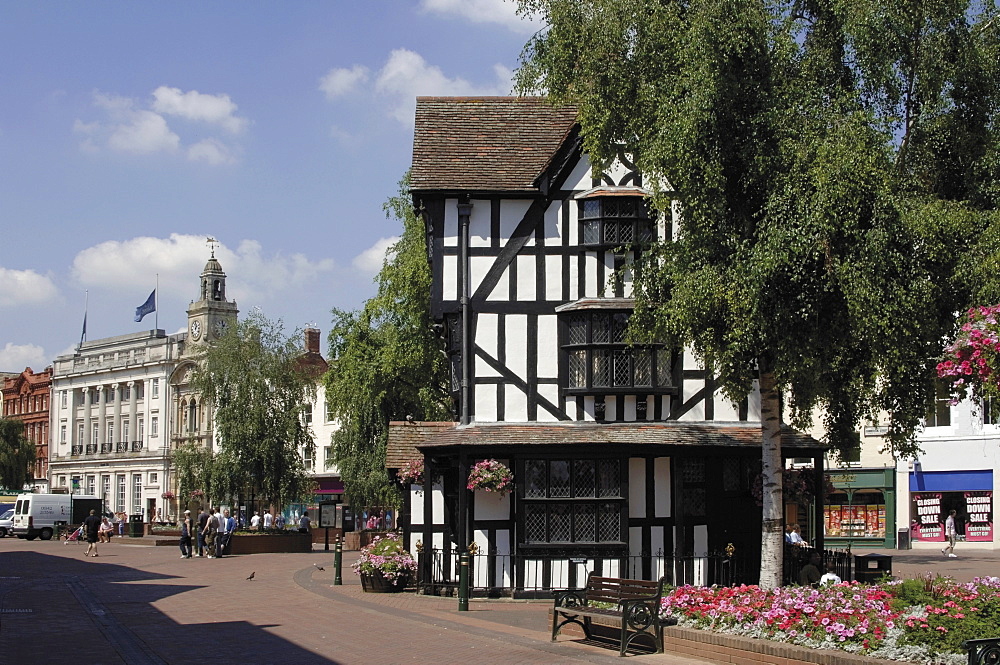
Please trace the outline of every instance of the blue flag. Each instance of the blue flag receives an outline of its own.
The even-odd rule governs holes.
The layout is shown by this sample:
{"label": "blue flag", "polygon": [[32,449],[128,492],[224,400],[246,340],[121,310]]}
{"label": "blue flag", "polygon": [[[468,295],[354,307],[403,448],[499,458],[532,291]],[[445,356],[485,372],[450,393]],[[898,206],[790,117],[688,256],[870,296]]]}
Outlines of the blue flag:
{"label": "blue flag", "polygon": [[141,322],[145,315],[152,313],[156,310],[156,297],[155,299],[156,289],[154,289],[144,303],[140,306],[136,308],[134,322]]}

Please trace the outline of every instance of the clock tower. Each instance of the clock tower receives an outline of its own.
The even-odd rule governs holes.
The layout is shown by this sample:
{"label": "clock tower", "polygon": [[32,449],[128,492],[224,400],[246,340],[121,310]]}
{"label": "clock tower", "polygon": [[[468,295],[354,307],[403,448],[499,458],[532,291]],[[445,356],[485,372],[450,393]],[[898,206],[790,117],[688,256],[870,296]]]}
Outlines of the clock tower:
{"label": "clock tower", "polygon": [[211,255],[200,277],[200,299],[192,302],[187,310],[188,318],[187,340],[189,344],[198,345],[219,339],[228,329],[236,324],[238,311],[236,303],[226,299],[226,276],[219,262],[215,257],[213,247]]}

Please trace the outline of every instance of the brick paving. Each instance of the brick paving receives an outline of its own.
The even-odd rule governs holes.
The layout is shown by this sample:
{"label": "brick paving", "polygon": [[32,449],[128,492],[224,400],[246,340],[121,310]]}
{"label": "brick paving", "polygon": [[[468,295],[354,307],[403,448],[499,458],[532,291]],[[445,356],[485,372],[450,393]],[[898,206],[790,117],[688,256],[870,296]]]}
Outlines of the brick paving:
{"label": "brick paving", "polygon": [[[83,546],[52,541],[0,540],[0,665],[68,664],[105,665],[153,665],[210,662],[214,665],[355,665],[421,663],[465,665],[472,663],[548,664],[621,663],[614,643],[591,643],[568,634],[552,644],[548,634],[548,602],[472,601],[469,612],[457,612],[457,599],[398,594],[365,594],[347,565],[357,554],[345,552],[344,585],[333,587],[333,553],[319,550],[309,554],[260,554],[222,558],[181,560],[177,548],[133,544],[126,538],[99,547],[100,557],[84,559]],[[709,661],[673,655],[632,655],[637,662],[677,665],[704,665]],[[244,579],[255,571],[254,581]]]}
{"label": "brick paving", "polygon": [[[398,594],[365,594],[348,566],[357,553],[346,552],[342,586],[333,586],[333,553],[318,549],[309,554],[260,554],[224,558],[180,560],[177,547],[149,547],[149,539],[120,539],[99,548],[99,558],[83,559],[83,545],[0,538],[0,665],[66,664],[105,665],[154,665],[208,662],[219,665],[359,665],[433,662],[437,665],[481,663],[619,663],[616,644],[587,642],[569,633],[553,644],[548,637],[548,602],[472,600],[469,612],[457,612],[457,599]],[[957,559],[944,558],[936,548],[900,552],[892,550],[894,574],[900,578],[942,573],[963,581],[978,576],[1000,574],[1000,552],[960,547]],[[636,662],[663,665],[703,665],[711,661],[674,654],[650,654],[631,656]],[[255,571],[254,581],[244,579]]]}

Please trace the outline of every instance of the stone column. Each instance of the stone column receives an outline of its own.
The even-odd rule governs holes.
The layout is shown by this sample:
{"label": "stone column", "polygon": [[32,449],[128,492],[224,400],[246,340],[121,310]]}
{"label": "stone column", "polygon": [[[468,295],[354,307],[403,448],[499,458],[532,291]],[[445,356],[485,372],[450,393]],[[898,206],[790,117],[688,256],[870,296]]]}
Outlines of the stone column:
{"label": "stone column", "polygon": [[97,445],[106,440],[107,412],[106,413],[108,389],[102,385],[97,387],[98,393],[98,432],[97,441],[91,442]]}
{"label": "stone column", "polygon": [[[121,412],[121,405],[122,399],[121,388],[122,384],[118,383],[112,385],[112,394],[114,399],[113,412],[113,424],[115,436],[118,440],[123,440],[123,434]],[[108,441],[109,445],[112,446],[111,450],[114,451],[114,441]]]}
{"label": "stone column", "polygon": [[85,447],[91,443],[92,433],[92,390],[88,387],[83,389],[84,395],[84,424],[83,441],[80,445]]}
{"label": "stone column", "polygon": [[128,384],[130,388],[129,411],[130,434],[130,438],[134,439],[138,437],[137,401],[138,393],[143,387],[142,381],[132,381]]}

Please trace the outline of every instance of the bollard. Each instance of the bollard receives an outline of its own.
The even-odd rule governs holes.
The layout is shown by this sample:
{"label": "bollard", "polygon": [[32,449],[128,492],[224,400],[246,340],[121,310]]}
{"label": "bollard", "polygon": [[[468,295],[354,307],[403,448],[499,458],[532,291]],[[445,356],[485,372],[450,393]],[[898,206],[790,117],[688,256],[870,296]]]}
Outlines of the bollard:
{"label": "bollard", "polygon": [[342,585],[342,577],[341,573],[342,565],[342,556],[343,546],[339,535],[335,539],[334,574],[334,578],[333,585]]}
{"label": "bollard", "polygon": [[469,607],[469,576],[470,556],[468,552],[463,552],[459,557],[460,572],[459,570],[459,602],[458,611],[468,611]]}

